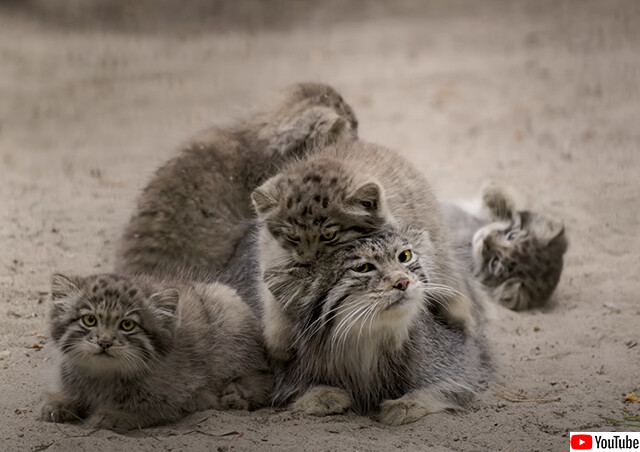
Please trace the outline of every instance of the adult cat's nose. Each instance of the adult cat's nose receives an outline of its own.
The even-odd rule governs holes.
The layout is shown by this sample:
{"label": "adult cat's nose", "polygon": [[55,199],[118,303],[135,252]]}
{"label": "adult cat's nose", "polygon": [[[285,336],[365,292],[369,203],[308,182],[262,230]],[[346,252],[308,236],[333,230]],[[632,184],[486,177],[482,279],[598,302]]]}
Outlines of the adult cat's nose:
{"label": "adult cat's nose", "polygon": [[406,279],[401,279],[396,282],[393,286],[394,289],[396,289],[404,291],[406,290],[410,283],[410,280],[405,278]]}
{"label": "adult cat's nose", "polygon": [[112,343],[112,340],[108,339],[101,339],[98,341],[98,345],[104,350],[105,350],[111,347]]}

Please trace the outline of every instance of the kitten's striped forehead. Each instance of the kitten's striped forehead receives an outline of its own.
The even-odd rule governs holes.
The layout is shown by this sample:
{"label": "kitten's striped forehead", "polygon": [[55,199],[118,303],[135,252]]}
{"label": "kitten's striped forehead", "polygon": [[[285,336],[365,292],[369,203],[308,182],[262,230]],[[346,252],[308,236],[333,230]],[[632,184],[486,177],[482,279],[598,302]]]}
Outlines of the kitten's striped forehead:
{"label": "kitten's striped forehead", "polygon": [[84,308],[93,310],[96,315],[107,317],[122,316],[129,312],[137,310],[141,305],[141,301],[145,298],[142,290],[127,279],[114,275],[100,275],[91,280],[87,280],[85,291],[87,296],[84,301]]}
{"label": "kitten's striped forehead", "polygon": [[292,223],[299,223],[303,219],[310,219],[321,222],[328,215],[335,203],[343,200],[351,182],[351,178],[342,167],[335,162],[329,160],[310,162],[290,172],[281,180],[281,185],[283,204]]}

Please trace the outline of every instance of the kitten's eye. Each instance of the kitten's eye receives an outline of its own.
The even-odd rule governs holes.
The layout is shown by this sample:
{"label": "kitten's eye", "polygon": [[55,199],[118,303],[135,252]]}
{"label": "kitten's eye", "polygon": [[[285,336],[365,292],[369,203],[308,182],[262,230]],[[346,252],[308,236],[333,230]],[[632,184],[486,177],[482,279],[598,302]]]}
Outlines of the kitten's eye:
{"label": "kitten's eye", "polygon": [[300,238],[299,236],[292,234],[287,234],[286,236],[288,240],[292,241],[293,242],[299,242]]}
{"label": "kitten's eye", "polygon": [[411,250],[405,250],[398,255],[398,260],[402,263],[406,263],[410,261],[413,255],[412,254]]}
{"label": "kitten's eye", "polygon": [[375,266],[369,263],[365,263],[357,267],[353,268],[353,271],[360,273],[366,273],[371,271],[375,269]]}
{"label": "kitten's eye", "polygon": [[82,317],[82,321],[86,326],[91,327],[96,325],[97,321],[94,315],[86,315]]}
{"label": "kitten's eye", "polygon": [[506,233],[506,238],[508,241],[512,241],[513,240],[518,236],[519,230],[515,229],[512,230]]}
{"label": "kitten's eye", "polygon": [[496,257],[493,257],[489,263],[489,268],[491,272],[495,273],[499,270],[501,263],[500,259]]}
{"label": "kitten's eye", "polygon": [[325,241],[329,241],[333,240],[336,236],[336,232],[334,231],[329,231],[331,232],[326,232],[322,234],[322,240]]}
{"label": "kitten's eye", "polygon": [[135,326],[136,325],[134,321],[129,319],[126,319],[121,322],[120,327],[125,331],[131,331]]}
{"label": "kitten's eye", "polygon": [[323,102],[327,102],[329,99],[329,95],[325,93],[320,96],[320,101]]}

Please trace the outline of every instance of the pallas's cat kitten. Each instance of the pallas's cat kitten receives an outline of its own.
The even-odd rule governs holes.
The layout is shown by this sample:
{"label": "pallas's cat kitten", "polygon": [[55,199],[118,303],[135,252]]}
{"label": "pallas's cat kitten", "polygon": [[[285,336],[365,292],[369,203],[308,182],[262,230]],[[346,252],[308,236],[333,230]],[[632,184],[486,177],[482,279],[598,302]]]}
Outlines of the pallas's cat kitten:
{"label": "pallas's cat kitten", "polygon": [[42,420],[60,422],[82,419],[92,426],[101,428],[126,429],[139,428],[174,421],[192,412],[213,408],[253,409],[268,403],[273,382],[269,373],[259,332],[259,322],[233,290],[222,284],[201,284],[168,288],[144,277],[125,278],[107,274],[84,277],[69,277],[58,274],[52,277],[52,303],[50,315],[51,336],[59,355],[57,390],[46,394],[41,413]]}
{"label": "pallas's cat kitten", "polygon": [[271,268],[264,273],[267,288],[283,303],[284,315],[292,320],[289,333],[296,350],[288,361],[276,362],[274,400],[277,405],[293,402],[293,409],[316,415],[336,414],[351,408],[360,413],[378,412],[380,422],[394,425],[413,422],[428,414],[461,407],[482,387],[490,372],[490,363],[481,324],[477,326],[475,335],[469,337],[459,328],[448,328],[434,318],[429,306],[439,303],[444,289],[434,281],[439,280],[433,254],[422,255],[420,251],[429,240],[427,232],[384,229],[368,237],[356,239],[321,256],[309,266]]}
{"label": "pallas's cat kitten", "polygon": [[[467,332],[473,331],[482,314],[482,304],[469,288],[470,281],[451,260],[449,243],[440,212],[440,207],[423,175],[410,162],[391,150],[358,141],[339,143],[313,152],[307,159],[294,163],[281,173],[271,178],[253,192],[252,198],[262,225],[260,235],[260,255],[262,271],[266,273],[275,268],[282,272],[311,264],[322,254],[359,237],[373,233],[386,225],[414,228],[425,231],[427,237],[416,251],[421,255],[430,257],[431,281],[447,289],[440,294],[438,309],[446,323],[460,325]],[[286,336],[286,320],[281,311],[287,307],[265,289],[265,337],[268,350],[275,357],[283,358],[289,355],[291,343]]]}
{"label": "pallas's cat kitten", "polygon": [[452,231],[452,245],[459,260],[465,262],[468,268],[482,284],[493,299],[509,309],[520,310],[542,306],[547,302],[559,282],[563,267],[563,257],[568,246],[563,223],[533,212],[516,210],[514,201],[505,189],[495,184],[488,184],[482,189],[481,210],[472,213],[450,204],[443,204],[446,221]]}
{"label": "pallas's cat kitten", "polygon": [[252,190],[275,174],[283,164],[299,157],[316,144],[355,139],[357,132],[357,121],[351,108],[331,86],[314,83],[303,83],[290,86],[277,101],[263,111],[227,127],[215,127],[201,134],[176,157],[160,168],[139,197],[137,207],[121,239],[116,264],[116,271],[123,274],[138,273],[157,273],[176,266],[206,268],[214,272],[223,269],[240,239],[244,236],[248,227],[247,220],[255,217],[250,198]]}

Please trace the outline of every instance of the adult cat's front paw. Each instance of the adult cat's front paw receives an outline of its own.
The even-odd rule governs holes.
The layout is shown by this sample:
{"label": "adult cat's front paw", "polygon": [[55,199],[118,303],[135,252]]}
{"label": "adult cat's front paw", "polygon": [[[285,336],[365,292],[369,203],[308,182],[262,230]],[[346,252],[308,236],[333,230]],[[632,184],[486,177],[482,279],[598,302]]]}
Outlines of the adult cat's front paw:
{"label": "adult cat's front paw", "polygon": [[414,422],[435,411],[431,410],[420,401],[408,399],[395,399],[382,402],[378,419],[383,424],[396,426]]}
{"label": "adult cat's front paw", "polygon": [[129,430],[142,427],[142,426],[136,416],[116,410],[105,408],[96,410],[87,420],[87,425],[92,428],[108,429],[113,430]]}
{"label": "adult cat's front paw", "polygon": [[243,389],[239,384],[235,382],[230,382],[222,391],[221,398],[221,402],[224,409],[228,409],[249,410],[249,403],[245,395],[245,391]]}
{"label": "adult cat's front paw", "polygon": [[308,391],[295,402],[292,407],[293,410],[303,412],[310,415],[323,416],[342,413],[351,407],[352,401],[346,391],[338,388],[327,386],[316,386]]}
{"label": "adult cat's front paw", "polygon": [[46,393],[40,409],[40,419],[47,422],[64,422],[76,420],[80,420],[75,406],[65,397],[61,394],[57,393]]}

